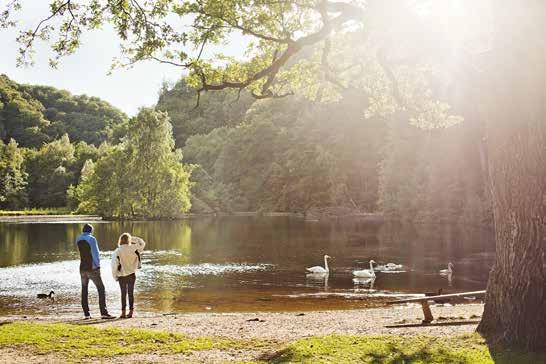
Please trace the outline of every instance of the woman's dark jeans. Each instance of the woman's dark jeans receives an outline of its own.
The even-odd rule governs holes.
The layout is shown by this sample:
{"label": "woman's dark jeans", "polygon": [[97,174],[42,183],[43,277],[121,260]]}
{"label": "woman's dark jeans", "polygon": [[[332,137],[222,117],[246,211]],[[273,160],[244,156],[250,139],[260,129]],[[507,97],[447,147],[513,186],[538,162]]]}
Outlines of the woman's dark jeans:
{"label": "woman's dark jeans", "polygon": [[134,273],[126,276],[119,277],[118,281],[120,286],[121,292],[121,302],[122,310],[126,309],[126,297],[128,294],[129,302],[129,309],[132,310],[134,309],[134,288],[136,279],[136,275]]}

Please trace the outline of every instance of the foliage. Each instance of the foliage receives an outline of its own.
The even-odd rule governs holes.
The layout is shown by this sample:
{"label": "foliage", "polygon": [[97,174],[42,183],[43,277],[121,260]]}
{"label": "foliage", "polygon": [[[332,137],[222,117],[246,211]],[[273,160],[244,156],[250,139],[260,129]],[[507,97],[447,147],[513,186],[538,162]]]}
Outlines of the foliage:
{"label": "foliage", "polygon": [[23,166],[24,156],[23,151],[19,148],[15,140],[11,139],[7,145],[0,140],[0,209],[10,209],[19,208],[26,205],[26,197],[27,174],[24,170]]}
{"label": "foliage", "polygon": [[[183,152],[188,162],[201,166],[195,173],[196,186],[193,191],[196,198],[205,203],[213,210],[231,210],[304,211],[317,207],[345,206],[369,211],[374,210],[377,197],[377,166],[383,126],[371,120],[363,123],[357,110],[348,110],[355,96],[347,95],[343,102],[324,105],[300,99],[289,99],[262,101],[256,103],[246,116],[243,124],[233,128],[220,127],[205,135],[195,135],[189,138]],[[332,119],[340,120],[335,126],[326,122]],[[361,183],[366,184],[369,188],[361,188]]]}
{"label": "foliage", "polygon": [[29,150],[25,163],[29,176],[29,190],[28,190],[30,206],[37,207],[60,207],[66,205],[66,199],[65,195],[68,187],[74,180],[74,173],[70,168],[75,161],[74,151],[74,147],[70,142],[68,135],[64,135],[62,138],[43,145],[39,150]]}
{"label": "foliage", "polygon": [[44,108],[42,104],[26,93],[20,91],[18,85],[14,82],[10,80],[4,75],[0,75],[0,138],[6,142],[13,138],[23,146],[40,146],[44,141],[48,140],[48,136],[42,131],[50,124],[43,116]]}
{"label": "foliage", "polygon": [[246,112],[251,105],[253,101],[246,92],[242,92],[239,96],[234,90],[228,90],[217,92],[210,92],[203,94],[200,98],[199,108],[197,106],[197,93],[195,89],[188,86],[185,78],[181,78],[174,86],[170,87],[165,83],[160,93],[156,108],[162,111],[168,112],[170,118],[177,147],[183,147],[189,137],[198,134],[207,134],[216,128],[227,126],[234,126],[241,122]]}
{"label": "foliage", "polygon": [[79,203],[78,211],[82,212],[97,213],[103,216],[125,218],[138,216],[152,218],[161,218],[178,216],[190,208],[189,193],[189,181],[190,169],[182,164],[182,153],[175,149],[171,126],[167,114],[149,109],[142,109],[136,117],[130,121],[127,136],[121,144],[112,147],[104,146],[104,152],[96,163],[88,162],[84,165],[79,185],[70,189],[69,193],[70,199],[75,200]]}
{"label": "foliage", "polygon": [[0,75],[0,139],[7,143],[12,137],[23,147],[40,148],[43,143],[52,141],[61,137],[66,133],[73,142],[83,141],[96,146],[110,138],[116,141],[120,134],[118,130],[126,123],[127,118],[123,113],[106,102],[94,97],[82,96],[75,96],[66,91],[44,86],[22,85],[10,80],[6,75]]}
{"label": "foliage", "polygon": [[[381,33],[386,25],[372,21],[389,6],[364,9],[359,3],[308,2],[293,1],[270,3],[207,0],[203,2],[182,4],[166,1],[145,3],[104,3],[102,16],[93,10],[100,6],[100,0],[91,5],[57,2],[51,7],[54,17],[62,18],[82,31],[108,21],[113,22],[121,38],[128,39],[125,50],[132,63],[146,58],[169,62],[189,69],[189,75],[171,87],[164,85],[156,108],[169,112],[177,146],[183,146],[186,160],[196,165],[193,191],[194,211],[272,210],[299,211],[341,206],[363,211],[376,211],[379,203],[392,216],[425,218],[424,208],[430,209],[430,215],[455,219],[477,208],[461,201],[461,178],[457,176],[449,205],[458,207],[445,209],[445,201],[427,196],[433,187],[435,197],[445,194],[438,179],[425,177],[431,163],[419,148],[408,145],[425,138],[421,132],[414,128],[414,139],[397,140],[392,120],[431,129],[460,123],[461,117],[450,114],[448,104],[439,101],[434,70],[422,64],[395,64],[390,62],[389,43],[384,37],[370,36]],[[206,58],[201,50],[228,39],[242,30],[248,57],[237,59],[215,54],[213,58]],[[79,33],[52,27],[37,30],[67,36],[53,49],[58,57],[74,52],[79,44]],[[173,18],[190,16],[192,27],[182,34],[169,24]],[[122,123],[115,127],[117,140],[128,132],[128,125]],[[353,25],[364,19],[374,25],[368,29]],[[274,98],[296,92],[302,96],[292,98]],[[33,42],[33,34],[27,33],[20,38]],[[251,97],[274,99],[253,103]],[[198,48],[196,55],[190,52],[191,45]],[[217,91],[202,93],[197,100],[197,91]],[[72,187],[71,196],[77,195],[76,187]],[[479,202],[477,210],[482,211],[484,204]],[[401,5],[399,14],[409,9]],[[419,175],[411,176],[411,171],[420,171]],[[345,27],[353,21],[350,31]]]}
{"label": "foliage", "polygon": [[108,103],[96,97],[91,97],[84,95],[75,96],[64,90],[59,90],[52,87],[21,85],[19,89],[41,103],[44,108],[43,112],[44,118],[49,121],[49,126],[43,131],[48,135],[50,139],[56,139],[65,134],[69,135],[70,139],[74,142],[82,141],[97,146],[108,138],[116,127],[126,122],[127,118],[120,110],[113,107]]}
{"label": "foliage", "polygon": [[[0,204],[0,208],[43,207],[55,207],[66,206],[66,192],[69,185],[75,185],[80,177],[80,172],[86,160],[96,160],[99,156],[99,144],[109,139],[115,144],[126,134],[127,120],[125,115],[107,103],[97,98],[84,96],[73,96],[69,92],[49,87],[17,84],[4,75],[0,75],[0,142],[2,139],[2,159],[7,158],[0,173],[4,174]],[[27,148],[19,149],[18,144]]]}

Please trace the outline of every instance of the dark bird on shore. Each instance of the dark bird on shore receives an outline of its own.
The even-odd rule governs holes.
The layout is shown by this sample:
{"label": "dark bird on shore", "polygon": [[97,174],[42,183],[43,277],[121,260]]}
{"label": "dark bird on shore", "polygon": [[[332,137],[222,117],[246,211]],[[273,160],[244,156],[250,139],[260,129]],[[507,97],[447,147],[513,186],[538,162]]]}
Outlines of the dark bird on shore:
{"label": "dark bird on shore", "polygon": [[50,293],[49,294],[39,293],[37,296],[37,298],[41,299],[45,299],[48,298],[52,300],[54,300],[54,299],[53,295],[55,294],[54,291],[50,291]]}

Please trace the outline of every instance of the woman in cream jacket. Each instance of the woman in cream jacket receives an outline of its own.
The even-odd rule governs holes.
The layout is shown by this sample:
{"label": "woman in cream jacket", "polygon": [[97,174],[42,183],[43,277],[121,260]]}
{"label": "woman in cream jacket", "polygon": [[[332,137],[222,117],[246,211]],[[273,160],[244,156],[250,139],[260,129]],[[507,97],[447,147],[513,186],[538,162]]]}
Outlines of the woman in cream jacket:
{"label": "woman in cream jacket", "polygon": [[[132,318],[134,309],[134,289],[136,278],[135,271],[140,268],[140,255],[144,249],[145,243],[144,239],[132,236],[127,233],[123,233],[118,240],[118,248],[114,251],[111,262],[112,272],[114,279],[119,282],[121,293],[121,299],[122,313],[120,318]],[[129,301],[129,312],[126,316],[126,299],[128,295]]]}

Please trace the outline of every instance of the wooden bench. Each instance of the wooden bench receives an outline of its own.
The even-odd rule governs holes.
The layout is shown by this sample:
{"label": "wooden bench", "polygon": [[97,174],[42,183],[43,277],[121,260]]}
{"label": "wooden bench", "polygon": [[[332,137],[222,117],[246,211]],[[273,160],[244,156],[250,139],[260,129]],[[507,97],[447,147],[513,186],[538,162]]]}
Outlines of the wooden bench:
{"label": "wooden bench", "polygon": [[481,291],[476,291],[459,293],[438,295],[434,296],[426,296],[422,297],[405,299],[393,301],[388,301],[387,304],[395,304],[417,302],[421,304],[424,316],[423,323],[429,323],[434,320],[428,301],[441,300],[449,300],[453,298],[467,297],[474,296],[484,296],[486,292],[485,290]]}

